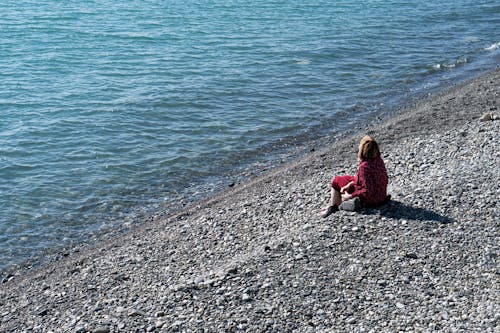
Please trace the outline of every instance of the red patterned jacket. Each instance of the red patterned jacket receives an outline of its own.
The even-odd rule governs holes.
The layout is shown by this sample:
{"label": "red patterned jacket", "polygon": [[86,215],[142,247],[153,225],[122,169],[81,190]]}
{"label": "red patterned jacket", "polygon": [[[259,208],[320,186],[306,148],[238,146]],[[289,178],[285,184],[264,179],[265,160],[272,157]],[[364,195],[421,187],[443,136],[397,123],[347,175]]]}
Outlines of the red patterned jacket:
{"label": "red patterned jacket", "polygon": [[362,203],[368,206],[377,205],[383,202],[387,196],[388,177],[385,165],[381,157],[370,160],[362,160],[359,165],[358,170],[355,176],[354,192],[351,193],[353,197],[359,196]]}

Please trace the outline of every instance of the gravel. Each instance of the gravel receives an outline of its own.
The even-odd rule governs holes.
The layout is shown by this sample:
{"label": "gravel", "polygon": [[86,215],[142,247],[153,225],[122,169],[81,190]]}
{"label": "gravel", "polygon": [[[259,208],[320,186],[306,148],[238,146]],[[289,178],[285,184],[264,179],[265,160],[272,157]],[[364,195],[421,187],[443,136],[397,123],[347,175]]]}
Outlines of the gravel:
{"label": "gravel", "polygon": [[[403,332],[407,331],[500,332],[499,291],[499,215],[498,211],[500,154],[498,148],[499,120],[479,121],[485,113],[497,114],[500,103],[500,69],[479,78],[422,101],[384,124],[342,140],[329,147],[317,147],[307,156],[241,184],[236,184],[223,193],[201,202],[173,215],[159,214],[144,222],[142,228],[35,269],[12,272],[0,285],[0,332]],[[375,136],[381,145],[390,178],[389,190],[393,200],[383,207],[355,212],[340,211],[325,219],[316,215],[329,198],[329,180],[336,174],[356,171],[356,146],[365,132]]]}

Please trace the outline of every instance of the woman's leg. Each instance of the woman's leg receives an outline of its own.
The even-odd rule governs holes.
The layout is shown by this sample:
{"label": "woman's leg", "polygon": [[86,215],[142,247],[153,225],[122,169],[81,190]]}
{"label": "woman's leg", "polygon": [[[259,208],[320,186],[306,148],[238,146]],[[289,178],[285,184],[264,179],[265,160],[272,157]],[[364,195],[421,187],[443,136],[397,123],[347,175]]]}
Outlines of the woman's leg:
{"label": "woman's leg", "polygon": [[331,188],[330,198],[329,203],[329,205],[325,207],[321,210],[319,215],[322,217],[326,217],[339,210],[339,206],[341,202],[341,196],[340,192],[333,188]]}
{"label": "woman's leg", "polygon": [[342,201],[341,197],[341,193],[339,191],[332,187],[331,190],[330,205],[332,206],[336,205],[338,206],[340,205]]}
{"label": "woman's leg", "polygon": [[332,188],[331,186],[329,205],[320,211],[320,216],[324,217],[328,216],[334,212],[339,210],[339,206],[342,202],[340,190],[343,186],[347,185],[349,182],[353,181],[354,177],[350,175],[345,175],[343,176],[335,176],[331,184]]}
{"label": "woman's leg", "polygon": [[335,176],[331,183],[332,188],[331,193],[331,197],[330,204],[333,205],[340,205],[342,202],[342,197],[341,192],[340,192],[342,188],[355,181],[355,177],[351,175],[344,175],[342,176]]}

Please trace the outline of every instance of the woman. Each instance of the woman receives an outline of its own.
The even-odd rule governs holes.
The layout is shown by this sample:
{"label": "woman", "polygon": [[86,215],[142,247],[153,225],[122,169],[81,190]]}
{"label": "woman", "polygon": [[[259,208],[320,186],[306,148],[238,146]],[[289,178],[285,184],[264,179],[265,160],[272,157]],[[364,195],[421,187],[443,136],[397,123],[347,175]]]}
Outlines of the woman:
{"label": "woman", "polygon": [[384,162],[383,162],[377,142],[371,136],[364,136],[360,142],[358,152],[359,165],[358,170],[355,176],[350,175],[336,176],[331,183],[331,195],[329,205],[320,212],[321,217],[326,217],[339,210],[339,207],[341,203],[354,198],[358,198],[362,206],[372,207],[377,206],[387,201],[388,197],[387,192],[388,177]]}

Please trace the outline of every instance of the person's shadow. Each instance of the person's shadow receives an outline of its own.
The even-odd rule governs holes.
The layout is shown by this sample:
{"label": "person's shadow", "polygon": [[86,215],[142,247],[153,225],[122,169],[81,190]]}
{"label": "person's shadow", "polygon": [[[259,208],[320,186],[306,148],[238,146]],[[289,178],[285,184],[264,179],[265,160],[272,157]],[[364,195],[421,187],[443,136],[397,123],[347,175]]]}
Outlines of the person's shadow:
{"label": "person's shadow", "polygon": [[409,206],[401,202],[391,199],[389,202],[379,207],[373,208],[368,208],[363,210],[362,213],[367,215],[378,214],[384,216],[388,218],[401,219],[416,220],[421,221],[431,221],[444,224],[453,223],[454,221],[452,218],[445,216],[439,214],[433,211],[427,209]]}

